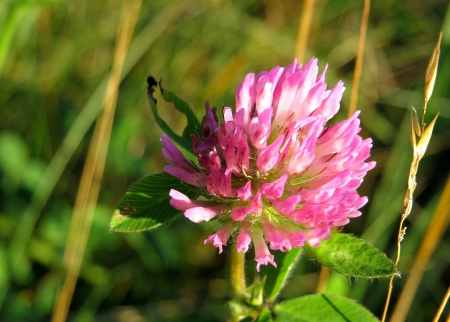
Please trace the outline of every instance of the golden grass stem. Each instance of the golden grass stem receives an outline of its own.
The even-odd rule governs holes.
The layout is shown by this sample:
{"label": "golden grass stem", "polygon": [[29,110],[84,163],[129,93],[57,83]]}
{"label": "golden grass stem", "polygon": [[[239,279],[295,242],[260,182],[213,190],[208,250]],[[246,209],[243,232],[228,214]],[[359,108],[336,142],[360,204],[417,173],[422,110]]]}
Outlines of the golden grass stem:
{"label": "golden grass stem", "polygon": [[319,293],[325,293],[330,272],[329,268],[324,266],[322,266],[319,276],[319,278],[316,292]]}
{"label": "golden grass stem", "polygon": [[[400,259],[401,249],[401,242],[403,239],[407,229],[403,226],[404,222],[409,215],[411,211],[413,202],[413,193],[416,187],[416,176],[418,168],[419,160],[420,160],[418,155],[416,152],[416,147],[413,142],[413,159],[410,168],[408,180],[408,185],[406,193],[404,200],[404,209],[401,218],[398,231],[397,240],[397,247],[396,258],[394,262],[396,268]],[[396,274],[392,274],[390,278],[386,300],[381,321],[384,322],[386,318],[393,287],[393,280]],[[411,129],[412,135],[415,135],[413,126]]]}
{"label": "golden grass stem", "polygon": [[[15,271],[23,263],[25,251],[41,212],[44,207],[68,163],[85,135],[99,114],[102,107],[101,97],[105,91],[108,81],[110,75],[106,75],[99,84],[94,92],[71,127],[60,146],[52,158],[37,186],[26,209],[21,217],[18,227],[14,233],[10,243],[11,271]],[[121,77],[122,80],[142,56],[151,44],[178,16],[180,11],[185,10],[178,3],[172,6],[168,6],[164,13],[159,16],[153,24],[143,30],[133,41],[130,47]],[[2,302],[0,302],[1,309]]]}
{"label": "golden grass stem", "polygon": [[53,311],[52,322],[66,321],[70,304],[78,277],[87,242],[100,187],[101,180],[103,175],[117,99],[117,94],[124,62],[141,4],[140,0],[132,1],[124,0],[122,14],[118,30],[116,46],[113,60],[112,69],[106,90],[102,113],[97,122],[80,183],[71,223],[64,256],[63,263],[67,270],[65,281],[57,297]]}
{"label": "golden grass stem", "polygon": [[433,322],[438,322],[447,303],[450,297],[450,285],[439,307],[433,320]]}
{"label": "golden grass stem", "polygon": [[313,13],[315,0],[304,0],[303,5],[298,32],[298,35],[296,43],[295,55],[300,63],[303,61],[308,41]]}
{"label": "golden grass stem", "polygon": [[353,78],[353,82],[350,102],[348,115],[350,116],[353,115],[356,110],[359,92],[360,81],[361,77],[362,69],[362,65],[364,53],[365,42],[370,11],[370,0],[364,0],[364,5],[360,29],[358,44],[354,73]]}
{"label": "golden grass stem", "polygon": [[432,219],[416,256],[414,260],[410,274],[407,280],[394,310],[391,321],[403,321],[405,318],[413,299],[427,265],[432,254],[440,240],[443,234],[450,224],[450,175],[447,182]]}
{"label": "golden grass stem", "polygon": [[[412,108],[410,132],[411,141],[413,149],[413,159],[410,168],[407,185],[407,189],[404,200],[404,208],[400,221],[397,239],[397,253],[394,263],[396,268],[400,259],[401,249],[401,243],[406,233],[406,227],[403,227],[404,222],[411,212],[413,203],[413,194],[416,187],[416,177],[419,163],[426,151],[438,114],[426,128],[424,122],[427,104],[431,96],[437,71],[437,63],[439,59],[439,45],[441,40],[440,36],[427,68],[424,95],[425,95],[421,125],[422,130],[418,131],[417,117],[415,117],[416,111]],[[408,310],[426,265],[436,244],[443,232],[441,230],[446,221],[447,214],[449,207],[441,209],[438,216],[440,220],[440,216],[441,212],[445,214],[439,226],[435,226],[436,213],[433,218],[423,242],[416,257],[415,263],[408,279],[407,284],[411,279],[410,286],[412,288],[407,291],[406,284],[403,289],[402,296],[398,302],[394,313],[392,317],[392,321],[404,321]],[[385,322],[389,305],[393,287],[393,280],[396,274],[392,274],[390,280],[381,322]],[[433,232],[433,236],[428,236],[431,230],[438,230]],[[430,72],[435,76],[429,77],[430,69],[435,69]],[[447,184],[450,190],[450,180]],[[425,244],[425,241],[430,241],[430,244]],[[445,189],[443,196],[446,196]],[[418,134],[418,140],[415,139]]]}

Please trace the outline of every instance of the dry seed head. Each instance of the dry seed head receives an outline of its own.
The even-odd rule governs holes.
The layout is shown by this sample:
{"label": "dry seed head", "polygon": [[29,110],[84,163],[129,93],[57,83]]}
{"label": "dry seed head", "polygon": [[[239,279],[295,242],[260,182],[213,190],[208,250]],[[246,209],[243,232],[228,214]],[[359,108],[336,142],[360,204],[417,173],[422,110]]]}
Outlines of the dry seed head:
{"label": "dry seed head", "polygon": [[433,52],[426,70],[425,81],[425,98],[426,102],[428,102],[432,94],[433,89],[437,72],[440,50],[440,44],[442,36],[441,32],[437,43],[435,47]]}
{"label": "dry seed head", "polygon": [[418,122],[418,118],[417,113],[414,107],[412,107],[411,116],[412,120],[412,124],[417,135],[419,138],[421,135],[421,129]]}
{"label": "dry seed head", "polygon": [[[411,121],[410,128],[410,138],[413,149],[414,154],[415,154],[416,144],[416,136],[417,130],[415,126],[415,123],[413,109],[415,113],[413,106],[411,112],[411,116],[410,123]],[[416,134],[415,132],[416,130]],[[420,135],[419,136],[420,138]]]}
{"label": "dry seed head", "polygon": [[432,132],[439,113],[438,113],[422,134],[416,147],[415,152],[417,153],[419,160],[423,157],[427,148],[429,142],[431,138]]}

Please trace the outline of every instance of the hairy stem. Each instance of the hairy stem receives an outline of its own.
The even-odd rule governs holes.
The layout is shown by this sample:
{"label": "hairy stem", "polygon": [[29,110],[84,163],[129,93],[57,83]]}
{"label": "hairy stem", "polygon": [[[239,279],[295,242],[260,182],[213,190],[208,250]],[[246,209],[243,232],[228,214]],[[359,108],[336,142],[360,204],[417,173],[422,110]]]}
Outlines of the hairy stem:
{"label": "hairy stem", "polygon": [[236,242],[233,242],[233,245],[231,249],[231,281],[233,293],[234,298],[239,296],[244,293],[246,287],[245,278],[245,253],[238,253],[237,251]]}

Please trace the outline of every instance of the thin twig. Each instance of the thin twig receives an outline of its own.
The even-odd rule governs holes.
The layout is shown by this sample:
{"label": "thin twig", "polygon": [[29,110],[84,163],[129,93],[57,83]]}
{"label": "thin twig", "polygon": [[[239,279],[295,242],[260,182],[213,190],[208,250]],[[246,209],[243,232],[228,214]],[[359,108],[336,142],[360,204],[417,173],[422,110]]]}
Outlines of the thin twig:
{"label": "thin twig", "polygon": [[107,87],[105,98],[103,111],[97,122],[80,183],[79,189],[70,227],[68,238],[63,260],[67,273],[64,284],[58,295],[53,314],[52,321],[57,322],[66,321],[69,308],[79,273],[87,242],[103,174],[117,99],[117,93],[120,82],[120,78],[125,58],[141,4],[140,0],[134,1],[124,1],[123,6],[124,8],[118,30],[117,41],[110,78]]}
{"label": "thin twig", "polygon": [[370,11],[370,0],[364,0],[364,5],[362,18],[360,28],[357,52],[354,73],[352,89],[350,102],[349,109],[349,117],[354,114],[356,110],[358,98],[360,82],[362,70],[362,65],[364,53],[365,42]]}

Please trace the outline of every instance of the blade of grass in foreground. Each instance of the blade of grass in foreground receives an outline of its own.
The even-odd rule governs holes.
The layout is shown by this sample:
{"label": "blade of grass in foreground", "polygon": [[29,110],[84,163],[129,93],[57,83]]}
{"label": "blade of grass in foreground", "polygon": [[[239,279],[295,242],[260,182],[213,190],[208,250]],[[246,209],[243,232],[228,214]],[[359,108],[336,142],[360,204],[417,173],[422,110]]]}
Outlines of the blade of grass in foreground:
{"label": "blade of grass in foreground", "polygon": [[[29,241],[37,221],[41,212],[68,163],[100,112],[102,99],[105,91],[107,82],[109,75],[106,75],[86,104],[79,115],[46,169],[35,190],[29,204],[23,214],[17,229],[12,239],[10,247],[11,271],[14,271],[20,264],[24,254],[25,248]],[[171,25],[172,21],[178,17],[179,12],[183,10],[183,6],[170,6],[144,29],[141,32],[134,40],[130,46],[120,79],[123,80],[144,54],[155,40],[165,29]],[[2,304],[0,301],[0,308]]]}
{"label": "blade of grass in foreground", "polygon": [[52,318],[53,321],[65,321],[67,316],[86,247],[96,204],[104,171],[114,117],[121,75],[124,63],[141,5],[140,0],[130,2],[124,1],[122,14],[118,29],[115,52],[110,76],[105,95],[103,111],[97,122],[80,182],[64,255],[63,262],[67,271],[64,284],[57,297]]}

